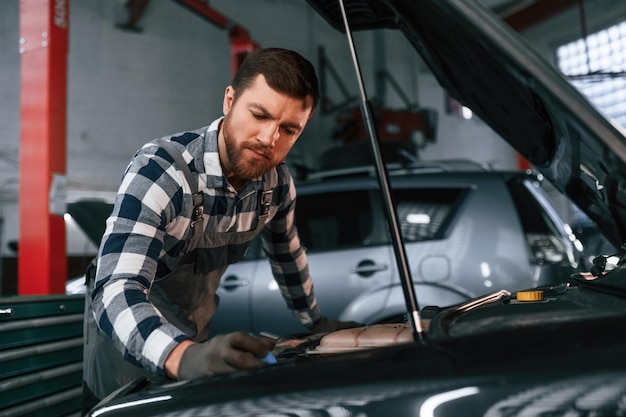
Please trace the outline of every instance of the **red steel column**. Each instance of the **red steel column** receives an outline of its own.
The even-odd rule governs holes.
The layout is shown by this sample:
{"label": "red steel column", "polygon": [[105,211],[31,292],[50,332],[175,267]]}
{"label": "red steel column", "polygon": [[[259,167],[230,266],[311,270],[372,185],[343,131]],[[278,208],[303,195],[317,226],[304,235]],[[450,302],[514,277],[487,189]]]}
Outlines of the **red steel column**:
{"label": "red steel column", "polygon": [[67,271],[65,227],[62,210],[53,203],[61,201],[64,206],[66,163],[67,53],[68,49],[69,0],[20,0],[21,105],[20,170],[18,268],[18,291],[19,295],[52,294],[64,293]]}

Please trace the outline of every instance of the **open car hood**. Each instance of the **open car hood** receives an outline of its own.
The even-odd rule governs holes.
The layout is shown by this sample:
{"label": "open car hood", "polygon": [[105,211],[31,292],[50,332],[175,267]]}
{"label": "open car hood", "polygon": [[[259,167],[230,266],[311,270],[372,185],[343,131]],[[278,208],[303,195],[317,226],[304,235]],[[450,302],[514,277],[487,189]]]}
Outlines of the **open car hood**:
{"label": "open car hood", "polygon": [[[563,76],[496,15],[476,0],[351,0],[346,2],[345,9],[351,31],[384,28],[401,30],[420,55],[445,90],[458,101],[468,107],[522,155],[558,189],[565,194],[594,221],[609,240],[618,247],[626,241],[626,141],[623,131],[603,117]],[[307,0],[334,28],[345,32],[340,4],[337,0]]]}

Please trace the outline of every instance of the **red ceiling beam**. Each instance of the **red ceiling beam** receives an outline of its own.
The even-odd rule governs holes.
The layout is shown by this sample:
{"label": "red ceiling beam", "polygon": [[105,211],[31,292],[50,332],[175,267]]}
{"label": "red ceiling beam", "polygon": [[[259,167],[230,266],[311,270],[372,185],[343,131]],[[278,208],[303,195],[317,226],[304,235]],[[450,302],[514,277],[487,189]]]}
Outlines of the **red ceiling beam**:
{"label": "red ceiling beam", "polygon": [[231,53],[231,71],[233,76],[247,55],[260,46],[256,42],[252,40],[249,33],[246,29],[207,4],[204,0],[174,0],[178,3],[188,8],[210,22],[216,25],[220,28],[228,31]]}
{"label": "red ceiling beam", "polygon": [[[187,8],[206,20],[224,30],[228,31],[231,53],[231,71],[233,76],[247,55],[253,50],[260,46],[252,40],[249,33],[246,29],[218,11],[210,6],[206,0],[176,0],[174,1]],[[128,11],[128,18],[126,22],[121,22],[117,26],[123,29],[141,31],[137,24],[144,14],[147,7],[150,3],[150,0],[127,0],[125,6]]]}
{"label": "red ceiling beam", "polygon": [[517,31],[522,31],[547,19],[555,15],[564,11],[569,8],[582,3],[581,0],[539,0],[531,5],[509,16],[504,19],[511,27]]}
{"label": "red ceiling beam", "polygon": [[67,277],[66,241],[64,217],[66,160],[67,53],[68,49],[69,0],[20,0],[20,30],[21,78],[20,82],[21,100],[19,214],[18,272],[18,294],[25,295],[64,294]]}

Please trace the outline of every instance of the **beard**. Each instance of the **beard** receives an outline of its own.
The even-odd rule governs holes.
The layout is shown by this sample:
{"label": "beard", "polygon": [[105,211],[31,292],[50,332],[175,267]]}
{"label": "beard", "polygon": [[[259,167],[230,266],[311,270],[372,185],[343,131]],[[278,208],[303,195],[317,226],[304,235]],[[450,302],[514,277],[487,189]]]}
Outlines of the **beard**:
{"label": "beard", "polygon": [[[271,150],[259,143],[250,144],[242,142],[238,143],[232,131],[229,115],[224,118],[223,125],[223,135],[227,157],[233,173],[239,177],[246,180],[256,179],[272,169],[277,165],[273,160]],[[242,152],[245,148],[264,155],[266,159],[261,160],[245,158]]]}

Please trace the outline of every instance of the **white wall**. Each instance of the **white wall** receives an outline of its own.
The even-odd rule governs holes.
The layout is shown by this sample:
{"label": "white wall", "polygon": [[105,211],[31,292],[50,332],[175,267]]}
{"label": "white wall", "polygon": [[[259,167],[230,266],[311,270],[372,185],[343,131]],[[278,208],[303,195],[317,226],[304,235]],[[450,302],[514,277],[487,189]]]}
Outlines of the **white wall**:
{"label": "white wall", "polygon": [[[170,0],[153,0],[140,25],[144,31],[136,33],[119,30],[114,25],[123,15],[123,0],[70,0],[70,28],[68,66],[67,175],[71,190],[87,195],[114,190],[127,163],[137,148],[152,138],[205,125],[221,114],[222,94],[231,77],[227,33]],[[422,106],[439,111],[438,142],[422,152],[424,158],[469,158],[501,168],[515,168],[515,153],[478,119],[466,120],[444,114],[444,93],[405,41],[392,32],[385,32],[382,40],[369,33],[356,33],[355,38],[368,92],[373,93],[373,69],[384,59],[386,67],[406,90],[405,94]],[[249,30],[253,39],[263,46],[279,46],[297,50],[318,65],[318,47],[322,45],[336,70],[342,74],[342,80],[357,96],[357,88],[345,36],[333,30],[301,0],[211,0],[210,5]],[[4,218],[0,255],[7,255],[6,241],[18,239],[18,209],[17,192],[20,124],[19,97],[20,64],[18,50],[19,28],[19,0],[1,0],[0,5],[0,50],[2,54],[0,70],[0,93],[2,109],[0,114],[0,213]],[[294,149],[292,159],[311,164],[321,151],[333,145],[330,138],[335,116],[318,113]],[[330,88],[334,101],[343,99],[336,88]],[[391,95],[387,99],[392,106],[398,104],[398,98]],[[546,46],[546,32],[539,36]],[[626,4],[623,0],[612,3]]]}

